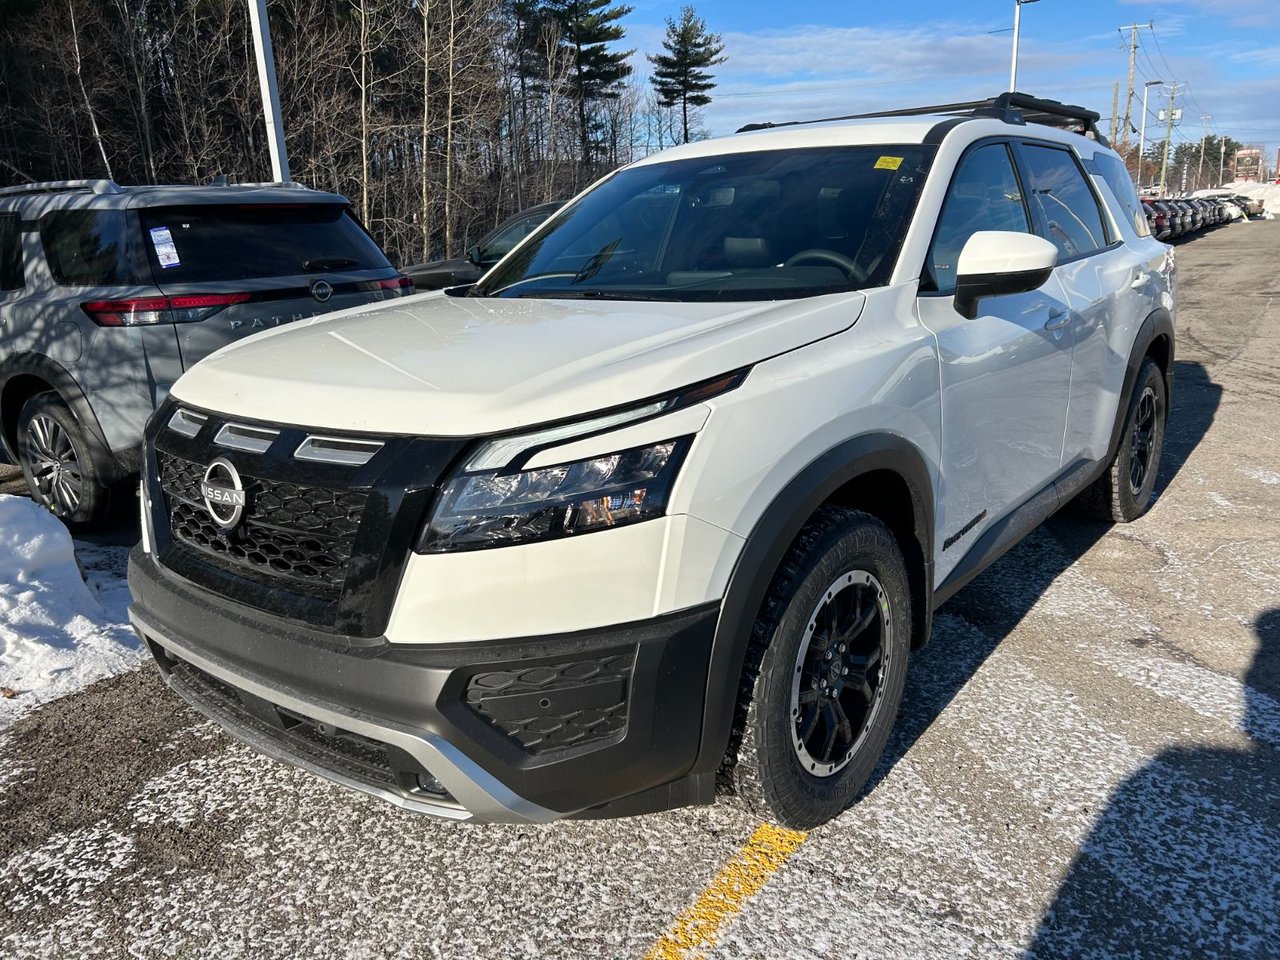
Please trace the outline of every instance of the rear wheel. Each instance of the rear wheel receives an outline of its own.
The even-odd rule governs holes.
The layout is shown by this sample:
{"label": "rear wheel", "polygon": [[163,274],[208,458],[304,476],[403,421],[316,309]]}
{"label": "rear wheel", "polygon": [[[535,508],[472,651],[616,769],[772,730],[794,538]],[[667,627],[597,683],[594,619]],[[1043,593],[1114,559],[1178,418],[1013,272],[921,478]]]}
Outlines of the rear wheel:
{"label": "rear wheel", "polygon": [[1120,522],[1129,522],[1137,519],[1148,509],[1152,501],[1162,452],[1167,415],[1167,397],[1165,380],[1157,364],[1149,357],[1143,360],[1137,376],[1116,454],[1106,472],[1077,499],[1082,512],[1098,519]]}
{"label": "rear wheel", "polygon": [[18,455],[26,482],[33,499],[73,528],[91,527],[106,515],[111,491],[101,483],[92,459],[90,441],[70,410],[55,393],[47,392],[31,397],[21,410],[18,426]]}
{"label": "rear wheel", "polygon": [[864,512],[829,507],[820,512],[797,539],[776,576],[753,634],[754,654],[748,661],[749,699],[736,758],[731,758],[733,789],[753,812],[789,827],[805,829],[825,823],[848,807],[868,780],[882,754],[898,710],[905,677],[911,624],[906,569],[894,538],[881,522]]}

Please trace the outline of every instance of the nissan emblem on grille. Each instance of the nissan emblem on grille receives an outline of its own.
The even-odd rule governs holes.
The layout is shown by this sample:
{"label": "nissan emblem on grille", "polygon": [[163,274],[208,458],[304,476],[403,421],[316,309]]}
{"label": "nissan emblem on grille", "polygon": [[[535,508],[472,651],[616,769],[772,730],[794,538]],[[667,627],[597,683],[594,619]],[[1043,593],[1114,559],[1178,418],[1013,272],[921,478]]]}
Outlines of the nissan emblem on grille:
{"label": "nissan emblem on grille", "polygon": [[333,294],[333,287],[327,281],[317,279],[311,285],[310,290],[311,294],[316,301],[322,303],[327,302]]}
{"label": "nissan emblem on grille", "polygon": [[218,458],[210,463],[204,474],[200,489],[205,507],[216,524],[224,530],[231,530],[240,522],[247,502],[244,486],[236,468],[226,458]]}

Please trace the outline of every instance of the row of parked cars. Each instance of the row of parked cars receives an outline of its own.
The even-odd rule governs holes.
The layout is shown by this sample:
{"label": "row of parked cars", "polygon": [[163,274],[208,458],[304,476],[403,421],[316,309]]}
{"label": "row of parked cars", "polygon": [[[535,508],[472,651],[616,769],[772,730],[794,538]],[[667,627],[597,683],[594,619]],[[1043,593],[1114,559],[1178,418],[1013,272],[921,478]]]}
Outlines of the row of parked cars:
{"label": "row of parked cars", "polygon": [[1153,235],[1160,240],[1169,240],[1198,232],[1209,227],[1261,215],[1264,211],[1263,200],[1224,194],[1219,196],[1180,198],[1174,199],[1144,198],[1142,202]]}

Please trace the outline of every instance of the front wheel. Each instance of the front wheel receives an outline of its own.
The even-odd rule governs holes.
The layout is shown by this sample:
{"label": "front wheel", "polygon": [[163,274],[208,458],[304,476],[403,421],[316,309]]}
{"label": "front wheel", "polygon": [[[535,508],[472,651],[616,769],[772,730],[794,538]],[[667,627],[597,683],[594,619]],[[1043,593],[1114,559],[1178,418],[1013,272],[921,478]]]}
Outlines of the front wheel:
{"label": "front wheel", "polygon": [[791,828],[806,829],[825,823],[850,806],[878,763],[897,714],[905,678],[911,628],[910,599],[905,565],[895,539],[882,522],[863,512],[841,508],[823,508],[803,530],[776,576],[752,635],[758,671],[750,681],[749,701],[736,758],[730,758],[734,791],[754,812]]}
{"label": "front wheel", "polygon": [[73,414],[55,393],[47,392],[32,397],[21,410],[18,426],[18,455],[25,479],[33,500],[43,506],[73,529],[83,529],[93,526],[105,516],[109,505],[110,489],[101,484],[91,454],[90,442]]}

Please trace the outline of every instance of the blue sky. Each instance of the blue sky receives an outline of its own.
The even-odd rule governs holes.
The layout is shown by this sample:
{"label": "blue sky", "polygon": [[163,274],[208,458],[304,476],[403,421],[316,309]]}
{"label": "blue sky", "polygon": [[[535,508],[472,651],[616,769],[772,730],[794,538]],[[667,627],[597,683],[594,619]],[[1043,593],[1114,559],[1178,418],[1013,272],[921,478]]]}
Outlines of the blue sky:
{"label": "blue sky", "polygon": [[[703,118],[712,134],[728,134],[745,122],[813,117],[985,97],[1004,90],[1008,82],[1013,0],[917,0],[901,4],[816,0],[803,4],[764,0],[694,0],[696,11],[724,38],[729,61],[716,70],[720,85]],[[1127,43],[1116,27],[1154,21],[1156,30],[1142,29],[1136,84],[1148,79],[1178,80],[1188,85],[1185,118],[1174,139],[1199,140],[1202,114],[1211,114],[1210,131],[1269,146],[1272,163],[1280,140],[1280,3],[1275,0],[1041,0],[1023,7],[1019,87],[1024,92],[1086,105],[1110,117],[1113,82],[1121,81],[1121,116],[1127,72]],[[628,43],[638,48],[637,58],[660,47],[664,18],[678,11],[679,0],[631,0],[635,10],[627,19]],[[1151,88],[1148,139],[1163,136],[1154,117],[1158,88]],[[648,75],[647,65],[640,61],[636,73]],[[1141,102],[1132,109],[1137,125]]]}

